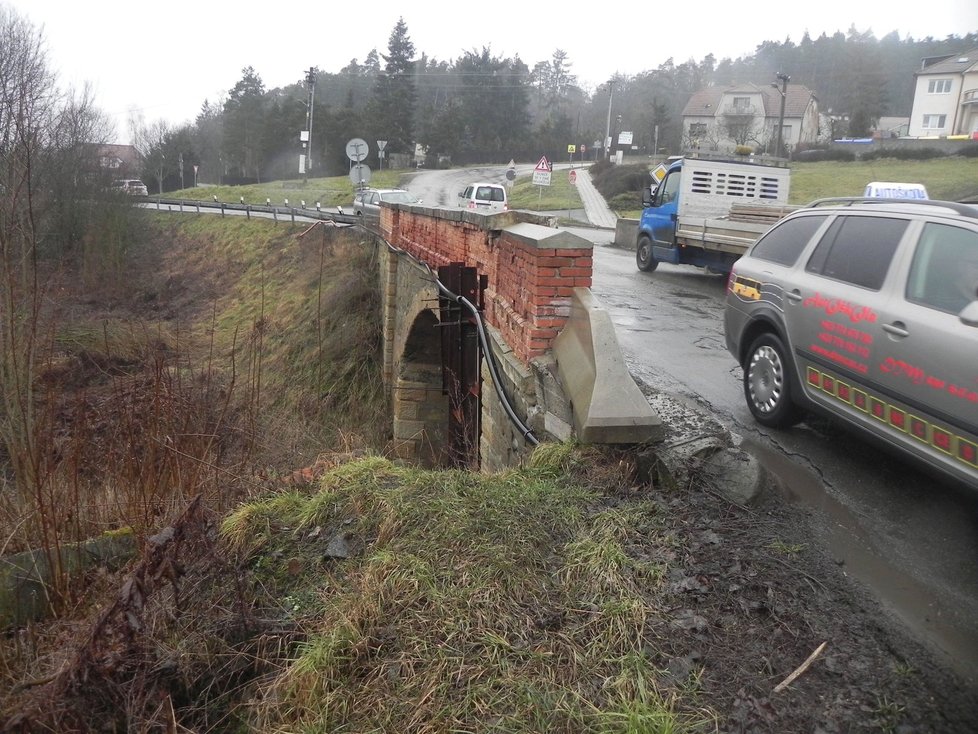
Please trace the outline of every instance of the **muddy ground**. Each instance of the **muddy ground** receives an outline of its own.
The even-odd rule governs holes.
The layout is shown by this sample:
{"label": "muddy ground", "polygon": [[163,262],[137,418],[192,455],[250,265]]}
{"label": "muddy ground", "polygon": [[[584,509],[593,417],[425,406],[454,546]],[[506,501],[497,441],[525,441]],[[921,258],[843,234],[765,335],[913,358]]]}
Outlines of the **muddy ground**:
{"label": "muddy ground", "polygon": [[[787,503],[771,489],[752,507],[732,505],[707,484],[695,482],[662,500],[663,511],[681,542],[678,557],[669,560],[673,570],[669,588],[671,604],[660,623],[663,649],[673,651],[660,661],[678,686],[698,675],[704,698],[721,711],[721,732],[971,732],[978,717],[978,695],[940,659],[911,639],[904,627],[847,577],[844,569],[818,544],[818,513]],[[794,682],[778,691],[778,685],[820,648],[821,652]]]}

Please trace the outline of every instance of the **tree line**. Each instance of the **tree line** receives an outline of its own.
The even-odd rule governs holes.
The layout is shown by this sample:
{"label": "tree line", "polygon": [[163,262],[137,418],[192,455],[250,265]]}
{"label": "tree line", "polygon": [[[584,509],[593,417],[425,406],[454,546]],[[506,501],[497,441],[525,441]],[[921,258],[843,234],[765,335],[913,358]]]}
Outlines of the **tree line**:
{"label": "tree line", "polygon": [[[843,123],[832,132],[862,138],[882,116],[909,116],[912,101],[913,75],[925,58],[950,55],[978,45],[978,32],[944,38],[902,39],[894,32],[880,39],[851,27],[847,33],[762,42],[752,53],[736,59],[667,60],[654,69],[616,77],[591,90],[578,83],[569,54],[560,49],[531,68],[521,58],[496,56],[487,48],[467,51],[452,61],[441,61],[417,52],[402,18],[390,33],[386,54],[371,50],[362,63],[355,59],[335,73],[312,69],[313,97],[310,176],[340,175],[349,169],[344,143],[357,136],[371,145],[370,166],[378,166],[376,140],[387,140],[386,153],[413,157],[417,145],[426,151],[425,165],[505,162],[509,160],[566,159],[569,145],[575,145],[578,157],[593,159],[595,145],[623,130],[632,131],[635,148],[651,155],[657,143],[662,153],[680,153],[683,138],[682,110],[691,95],[706,86],[746,83],[769,84],[781,73],[816,93],[820,110]],[[249,65],[222,101],[205,101],[195,121],[172,129],[165,122],[133,126],[133,136],[146,160],[146,177],[165,190],[186,185],[187,167],[196,164],[208,181],[228,183],[297,177],[301,130],[307,127],[309,80],[302,78],[284,88],[266,89],[258,72]]]}

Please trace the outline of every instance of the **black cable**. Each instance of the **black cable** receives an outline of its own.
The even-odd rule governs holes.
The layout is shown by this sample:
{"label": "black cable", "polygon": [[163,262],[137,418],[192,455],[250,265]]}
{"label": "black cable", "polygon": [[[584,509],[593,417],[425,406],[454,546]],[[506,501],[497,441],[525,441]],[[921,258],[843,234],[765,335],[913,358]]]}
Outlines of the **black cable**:
{"label": "black cable", "polygon": [[533,446],[538,446],[540,442],[515,412],[508,397],[503,389],[495,361],[494,355],[486,333],[481,312],[467,299],[454,293],[439,280],[430,266],[410,253],[394,246],[385,239],[381,238],[390,251],[406,256],[415,263],[423,267],[431,277],[441,294],[466,308],[475,318],[477,330],[489,370],[493,380],[494,388],[510,420],[519,430],[523,438]]}

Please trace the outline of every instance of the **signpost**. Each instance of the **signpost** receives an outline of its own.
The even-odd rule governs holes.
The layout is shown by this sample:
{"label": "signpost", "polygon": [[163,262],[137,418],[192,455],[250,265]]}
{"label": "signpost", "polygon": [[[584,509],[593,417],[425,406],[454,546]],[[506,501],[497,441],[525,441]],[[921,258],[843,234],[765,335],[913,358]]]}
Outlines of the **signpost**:
{"label": "signpost", "polygon": [[358,188],[362,188],[369,182],[370,178],[371,172],[368,166],[361,162],[366,159],[369,152],[369,147],[365,140],[358,138],[353,138],[346,143],[346,152],[351,162],[350,177],[351,182]]}
{"label": "signpost", "polygon": [[533,170],[533,184],[544,186],[551,186],[552,163],[543,155]]}
{"label": "signpost", "polygon": [[[533,171],[533,183],[542,187],[551,185],[552,164],[544,154],[538,162]],[[540,187],[538,200],[542,200],[542,189]]]}
{"label": "signpost", "polygon": [[358,138],[353,138],[346,143],[346,152],[352,163],[359,163],[365,160],[369,151],[369,147],[365,140]]}
{"label": "signpost", "polygon": [[357,189],[364,188],[369,182],[371,178],[371,170],[366,164],[356,163],[351,166],[350,174],[349,176],[351,181]]}
{"label": "signpost", "polygon": [[378,150],[379,170],[382,170],[382,163],[385,156],[385,148],[387,144],[388,140],[377,140]]}

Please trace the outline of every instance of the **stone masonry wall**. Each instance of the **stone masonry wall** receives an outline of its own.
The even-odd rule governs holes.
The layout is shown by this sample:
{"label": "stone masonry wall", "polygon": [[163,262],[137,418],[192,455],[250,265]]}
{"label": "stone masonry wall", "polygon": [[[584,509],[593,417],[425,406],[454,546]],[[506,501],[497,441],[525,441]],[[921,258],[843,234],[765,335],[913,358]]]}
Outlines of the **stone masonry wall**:
{"label": "stone masonry wall", "polygon": [[[533,447],[521,430],[512,422],[495,389],[501,388],[512,410],[539,440],[570,438],[571,409],[559,383],[550,350],[552,342],[569,317],[573,288],[591,285],[592,243],[554,227],[552,220],[525,212],[506,212],[488,215],[465,211],[412,206],[381,208],[381,234],[392,246],[427,264],[435,272],[438,266],[460,261],[487,276],[484,317],[499,384],[483,361],[479,452],[482,471],[496,471],[520,464]],[[437,465],[446,437],[442,430],[447,421],[447,400],[439,393],[440,378],[433,369],[432,353],[423,354],[425,309],[437,309],[437,291],[424,269],[382,247],[379,257],[380,281],[384,302],[384,378],[391,392],[397,456],[426,465]]]}

